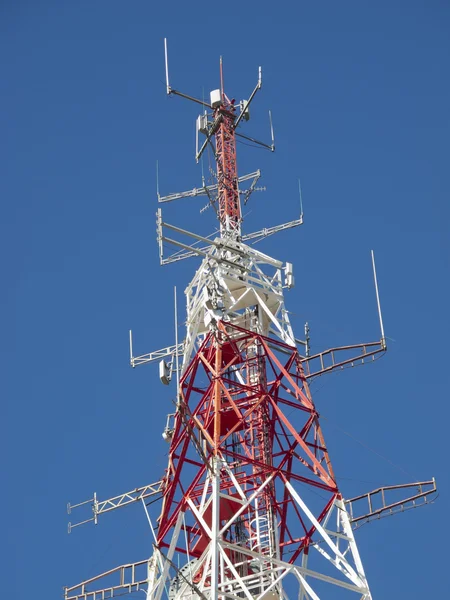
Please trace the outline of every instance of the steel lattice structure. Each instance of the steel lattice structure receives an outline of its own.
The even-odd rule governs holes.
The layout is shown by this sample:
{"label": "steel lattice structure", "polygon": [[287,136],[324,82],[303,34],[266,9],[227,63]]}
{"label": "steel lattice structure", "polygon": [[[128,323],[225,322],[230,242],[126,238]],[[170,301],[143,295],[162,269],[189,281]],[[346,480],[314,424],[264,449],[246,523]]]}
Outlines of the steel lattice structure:
{"label": "steel lattice structure", "polygon": [[215,133],[217,173],[218,196],[217,200],[218,208],[218,215],[222,232],[240,233],[241,217],[236,158],[236,144],[234,124],[236,120],[236,113],[234,105],[227,97],[223,90],[222,62],[221,65],[221,102],[214,111],[213,116],[217,126]]}
{"label": "steel lattice structure", "polygon": [[[249,106],[261,84],[261,74],[249,101],[240,103],[240,113],[224,92],[221,64],[221,89],[211,93],[211,103],[201,102],[169,87],[166,46],[167,91],[205,105],[207,111],[198,118],[198,130],[207,137],[196,159],[208,145],[212,146],[217,165],[217,182],[189,192],[158,198],[160,203],[204,194],[216,210],[220,225],[220,236],[213,240],[165,223],[158,211],[158,235],[162,264],[200,254],[202,262],[186,290],[187,328],[185,339],[168,348],[134,358],[130,339],[132,367],[159,359],[161,379],[166,384],[175,374],[177,388],[175,413],[169,415],[163,437],[170,443],[168,467],[161,480],[100,503],[95,497],[86,503],[92,504],[94,516],[70,527],[98,519],[99,514],[136,502],[143,502],[150,497],[162,500],[157,525],[146,512],[155,538],[153,555],[147,560],[122,566],[65,590],[65,600],[103,600],[119,593],[145,591],[147,600],[239,599],[258,600],[313,600],[332,598],[372,598],[353,531],[365,519],[425,503],[436,490],[434,480],[401,486],[415,489],[405,500],[386,501],[392,486],[346,501],[339,490],[309,385],[312,377],[360,362],[370,362],[387,350],[380,311],[381,340],[337,348],[310,356],[308,335],[304,342],[295,338],[284,302],[284,290],[293,286],[292,265],[267,256],[244,242],[301,224],[303,218],[246,236],[241,235],[241,196],[246,201],[254,189],[260,172],[238,179],[236,156],[237,126],[249,116]],[[196,240],[191,244],[166,237],[166,228]],[[163,242],[182,248],[164,260]],[[360,500],[369,502],[369,511],[361,515],[353,506]],[[383,505],[375,507],[372,501],[380,490],[383,495]],[[250,188],[242,190],[239,183],[254,178]],[[274,150],[273,133],[271,146],[252,140]]]}

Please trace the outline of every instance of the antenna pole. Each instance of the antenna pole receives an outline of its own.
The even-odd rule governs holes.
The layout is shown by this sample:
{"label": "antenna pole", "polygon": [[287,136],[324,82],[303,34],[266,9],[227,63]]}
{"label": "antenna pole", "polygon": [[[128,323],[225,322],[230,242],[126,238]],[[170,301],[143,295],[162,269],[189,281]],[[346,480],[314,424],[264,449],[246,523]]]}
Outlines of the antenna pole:
{"label": "antenna pole", "polygon": [[166,84],[166,91],[169,96],[171,92],[171,89],[169,83],[168,59],[167,40],[167,38],[164,38],[165,59],[165,64]]}
{"label": "antenna pole", "polygon": [[298,179],[299,192],[300,204],[300,216],[302,219],[303,215],[303,208],[302,197],[301,182],[299,177]]}
{"label": "antenna pole", "polygon": [[221,97],[222,103],[224,100],[224,88],[223,69],[223,60],[221,55],[220,58],[220,85]]}
{"label": "antenna pole", "polygon": [[308,322],[306,322],[304,327],[305,335],[305,353],[306,357],[310,357],[310,330]]}
{"label": "antenna pole", "polygon": [[179,369],[178,346],[178,328],[177,305],[177,289],[174,285],[174,310],[175,332],[175,356],[176,376],[177,392],[176,390],[177,405],[179,400]]}
{"label": "antenna pole", "polygon": [[384,346],[386,345],[385,340],[385,336],[383,323],[380,303],[378,286],[376,270],[374,254],[374,250],[371,250],[372,265],[373,267],[374,282],[375,286],[377,303],[379,319],[381,332],[381,340]]}
{"label": "antenna pole", "polygon": [[275,142],[273,124],[272,119],[272,115],[270,109],[269,112],[270,129],[271,133],[271,140],[272,142],[271,147],[272,153],[275,149]]}
{"label": "antenna pole", "polygon": [[160,197],[159,188],[159,162],[157,159],[156,164],[156,181],[157,195],[158,201]]}
{"label": "antenna pole", "polygon": [[132,335],[132,331],[130,328],[129,333],[129,339],[130,357],[130,363],[132,367],[134,367],[133,352]]}

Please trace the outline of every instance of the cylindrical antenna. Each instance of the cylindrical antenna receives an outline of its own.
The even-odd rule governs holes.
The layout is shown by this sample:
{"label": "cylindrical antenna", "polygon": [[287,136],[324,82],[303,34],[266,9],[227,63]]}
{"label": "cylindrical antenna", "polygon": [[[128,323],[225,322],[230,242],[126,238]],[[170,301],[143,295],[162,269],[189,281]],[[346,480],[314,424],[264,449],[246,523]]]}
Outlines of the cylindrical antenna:
{"label": "cylindrical antenna", "polygon": [[376,294],[377,303],[379,318],[381,333],[381,339],[384,346],[385,344],[385,336],[383,323],[380,303],[378,286],[376,270],[374,255],[374,251],[372,249],[371,252],[372,262],[374,279]]}
{"label": "cylindrical antenna", "polygon": [[[195,157],[197,157],[199,152],[199,132],[198,121],[197,119],[196,126],[196,144]],[[197,161],[198,163],[198,158]],[[199,116],[198,118],[200,118]]]}
{"label": "cylindrical antenna", "polygon": [[129,340],[130,358],[130,365],[134,368],[133,346],[132,341],[132,331],[130,328],[129,333]]}
{"label": "cylindrical antenna", "polygon": [[98,523],[98,508],[97,495],[95,491],[94,494],[93,506],[94,518],[94,524],[97,525]]}
{"label": "cylindrical antenna", "polygon": [[271,140],[272,142],[271,147],[272,153],[275,149],[275,142],[273,124],[272,119],[272,115],[270,109],[269,112],[269,117],[271,136]]}
{"label": "cylindrical antenna", "polygon": [[300,205],[300,217],[303,217],[303,210],[302,195],[301,182],[299,177],[298,180],[299,191]]}
{"label": "cylindrical antenna", "polygon": [[162,219],[162,212],[161,208],[158,208],[156,213],[157,219],[157,238],[159,246],[160,263],[162,266],[163,262],[163,240]]}
{"label": "cylindrical antenna", "polygon": [[157,195],[158,201],[160,197],[159,188],[159,162],[157,159],[156,164],[156,185]]}
{"label": "cylindrical antenna", "polygon": [[171,92],[171,89],[169,83],[168,61],[167,38],[164,38],[165,59],[165,63],[166,83],[166,89],[168,96]]}
{"label": "cylindrical antenna", "polygon": [[262,68],[260,65],[259,69],[258,80],[258,88],[261,88],[262,84]]}
{"label": "cylindrical antenna", "polygon": [[206,184],[205,182],[204,167],[203,156],[202,154],[201,161],[201,167],[202,181],[202,185],[204,188]]}
{"label": "cylindrical antenna", "polygon": [[[201,160],[201,164],[202,182],[202,186],[205,187],[204,165],[203,159],[203,156],[202,154]],[[202,100],[204,104],[205,102],[205,97],[204,86],[202,86]],[[197,142],[196,157],[198,154],[198,129],[197,132]],[[205,118],[207,118],[207,112],[205,109],[204,114]]]}
{"label": "cylindrical antenna", "polygon": [[223,69],[223,63],[222,56],[220,56],[220,77],[221,95],[221,99],[223,103],[224,101],[224,88]]}
{"label": "cylindrical antenna", "polygon": [[305,335],[305,351],[306,357],[310,357],[310,330],[308,322],[306,322],[304,327]]}

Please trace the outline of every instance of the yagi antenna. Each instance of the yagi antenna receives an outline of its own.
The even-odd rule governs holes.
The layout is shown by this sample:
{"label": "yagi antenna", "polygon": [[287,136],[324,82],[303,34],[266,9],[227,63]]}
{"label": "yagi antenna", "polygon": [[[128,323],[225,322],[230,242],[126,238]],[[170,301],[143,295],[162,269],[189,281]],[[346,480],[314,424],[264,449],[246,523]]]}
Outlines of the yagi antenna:
{"label": "yagi antenna", "polygon": [[374,280],[376,295],[378,311],[380,325],[381,335],[381,341],[384,348],[386,347],[385,336],[382,316],[379,296],[379,292],[377,279],[376,268],[375,263],[374,252],[375,251],[371,250],[371,254]]}

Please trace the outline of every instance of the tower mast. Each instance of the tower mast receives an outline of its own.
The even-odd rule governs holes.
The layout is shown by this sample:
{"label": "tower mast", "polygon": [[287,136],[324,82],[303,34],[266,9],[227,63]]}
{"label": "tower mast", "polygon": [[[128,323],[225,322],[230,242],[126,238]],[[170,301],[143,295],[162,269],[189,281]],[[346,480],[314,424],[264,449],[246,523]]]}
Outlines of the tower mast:
{"label": "tower mast", "polygon": [[218,215],[222,237],[227,235],[236,239],[240,236],[241,213],[238,185],[236,154],[236,143],[235,132],[236,110],[233,102],[229,100],[224,91],[223,72],[223,64],[221,56],[220,61],[220,78],[221,82],[220,97],[220,103],[216,102],[212,103],[214,120],[217,124],[217,129],[215,133],[218,192],[218,204],[219,208]]}
{"label": "tower mast", "polygon": [[[164,221],[160,208],[157,217],[161,264],[200,255],[202,262],[186,290],[186,336],[182,343],[135,358],[130,334],[131,366],[160,361],[160,380],[167,385],[176,373],[175,412],[168,415],[163,437],[169,444],[167,468],[161,480],[100,503],[95,497],[70,509],[91,503],[94,517],[69,526],[69,530],[92,519],[96,524],[100,514],[139,501],[143,504],[155,541],[153,555],[147,560],[122,566],[65,590],[65,600],[103,600],[119,593],[145,591],[147,600],[223,600],[230,599],[267,600],[372,599],[353,529],[363,521],[427,502],[437,490],[434,480],[385,488],[345,501],[336,481],[329,454],[309,385],[312,378],[348,366],[371,362],[387,351],[374,260],[372,256],[381,333],[381,340],[330,349],[311,356],[309,342],[309,326],[305,326],[306,340],[296,339],[285,307],[284,291],[294,286],[293,266],[256,250],[246,243],[302,224],[303,217],[249,234],[242,234],[241,197],[245,203],[256,189],[260,171],[237,177],[236,135],[273,151],[274,137],[269,145],[236,131],[240,123],[249,119],[249,107],[261,85],[261,68],[253,94],[238,105],[225,94],[222,64],[220,60],[220,89],[211,91],[210,104],[170,88],[167,49],[165,42],[167,92],[201,104],[207,110],[197,118],[197,131],[207,137],[196,153],[197,162],[208,145],[212,146],[217,168],[217,182],[185,192],[157,198],[160,204],[204,195],[217,212],[221,234],[215,238],[195,234]],[[400,488],[417,488],[402,501],[388,502],[389,495]],[[161,500],[158,518],[153,521],[145,500]],[[358,513],[358,506],[367,499],[369,507],[366,513]],[[165,258],[163,242],[177,249]],[[381,492],[383,501],[375,510],[372,501]],[[243,190],[240,184],[250,181],[249,187]]]}

